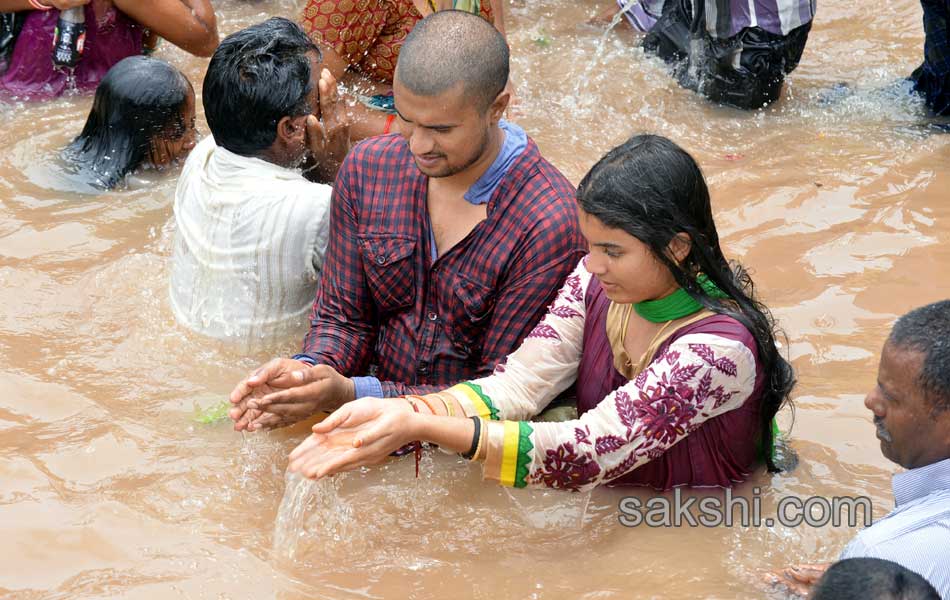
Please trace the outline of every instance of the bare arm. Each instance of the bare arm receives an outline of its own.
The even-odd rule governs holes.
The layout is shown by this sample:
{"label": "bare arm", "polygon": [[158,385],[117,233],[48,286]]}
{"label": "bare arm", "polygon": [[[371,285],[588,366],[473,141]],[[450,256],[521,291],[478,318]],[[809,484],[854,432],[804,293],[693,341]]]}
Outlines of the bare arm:
{"label": "bare arm", "polygon": [[315,42],[321,51],[322,59],[321,68],[328,69],[336,81],[341,81],[350,65],[347,60],[332,48],[320,42]]}
{"label": "bare arm", "polygon": [[[36,8],[27,0],[0,0],[0,12],[17,12],[27,10],[33,10]],[[49,7],[63,10],[88,4],[91,0],[39,0],[40,3]]]}
{"label": "bare arm", "polygon": [[153,31],[173,44],[197,56],[211,56],[219,42],[215,13],[210,0],[155,0],[151,2],[143,2],[139,0],[113,0],[116,7],[137,22]]}
{"label": "bare arm", "polygon": [[508,0],[489,0],[493,13],[495,27],[507,39],[506,25],[505,22],[507,7],[506,7]]}

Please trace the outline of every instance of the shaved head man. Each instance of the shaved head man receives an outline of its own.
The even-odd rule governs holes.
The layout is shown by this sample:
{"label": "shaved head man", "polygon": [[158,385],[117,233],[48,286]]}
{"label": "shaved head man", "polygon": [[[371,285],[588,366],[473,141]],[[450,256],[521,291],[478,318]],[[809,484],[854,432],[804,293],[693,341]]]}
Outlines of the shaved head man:
{"label": "shaved head man", "polygon": [[509,50],[501,33],[481,18],[462,11],[441,11],[422,19],[403,43],[393,87],[399,133],[368,139],[355,146],[342,165],[334,187],[329,248],[302,353],[291,359],[275,359],[238,384],[231,396],[236,430],[252,430],[287,425],[359,397],[427,393],[467,379],[486,375],[528,335],[586,248],[579,229],[573,186],[546,160],[521,128],[501,119],[508,105]]}

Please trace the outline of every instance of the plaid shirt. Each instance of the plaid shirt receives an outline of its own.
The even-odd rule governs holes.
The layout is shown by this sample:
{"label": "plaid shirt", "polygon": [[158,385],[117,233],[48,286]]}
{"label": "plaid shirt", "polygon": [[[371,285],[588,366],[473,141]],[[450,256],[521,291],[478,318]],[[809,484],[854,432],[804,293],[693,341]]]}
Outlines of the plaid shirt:
{"label": "plaid shirt", "polygon": [[533,140],[511,166],[487,203],[487,216],[468,236],[433,262],[429,250],[429,226],[427,216],[427,178],[417,169],[403,137],[391,135],[366,140],[355,147],[346,158],[335,182],[330,223],[331,236],[311,318],[312,328],[304,340],[302,356],[333,367],[345,376],[364,375],[373,364],[385,396],[431,392],[468,379],[490,375],[495,365],[516,348],[541,318],[562,283],[587,248],[579,230],[574,186],[541,156]]}

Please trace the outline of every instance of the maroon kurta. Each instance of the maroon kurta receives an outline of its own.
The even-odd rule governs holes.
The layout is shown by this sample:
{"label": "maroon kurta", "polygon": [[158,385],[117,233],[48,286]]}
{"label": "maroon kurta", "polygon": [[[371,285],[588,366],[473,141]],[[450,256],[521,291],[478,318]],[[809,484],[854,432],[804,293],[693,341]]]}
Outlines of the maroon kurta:
{"label": "maroon kurta", "polygon": [[[628,473],[609,482],[612,486],[626,485],[646,486],[661,490],[683,485],[698,487],[711,486],[731,487],[734,483],[746,479],[760,457],[758,449],[761,432],[760,407],[764,375],[759,363],[755,341],[749,330],[731,316],[715,315],[688,325],[678,330],[657,349],[658,357],[677,339],[688,334],[709,334],[739,341],[745,345],[755,357],[757,366],[755,389],[741,407],[710,419],[660,456]],[[582,357],[578,369],[576,388],[578,414],[582,415],[628,381],[613,365],[614,356],[606,335],[606,318],[610,302],[598,280],[593,277],[585,297],[587,312],[584,332]]]}

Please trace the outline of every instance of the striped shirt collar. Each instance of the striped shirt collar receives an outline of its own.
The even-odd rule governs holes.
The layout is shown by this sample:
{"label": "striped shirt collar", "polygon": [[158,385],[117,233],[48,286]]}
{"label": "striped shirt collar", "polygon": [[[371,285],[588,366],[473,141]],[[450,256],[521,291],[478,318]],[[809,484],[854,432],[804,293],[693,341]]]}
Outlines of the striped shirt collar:
{"label": "striped shirt collar", "polygon": [[896,507],[900,507],[909,503],[923,498],[935,492],[943,490],[950,490],[950,458],[929,465],[893,475],[892,484]]}

